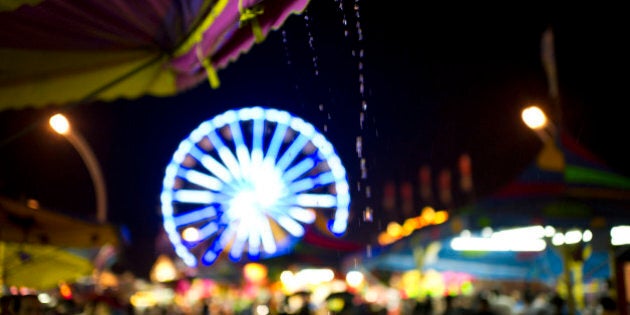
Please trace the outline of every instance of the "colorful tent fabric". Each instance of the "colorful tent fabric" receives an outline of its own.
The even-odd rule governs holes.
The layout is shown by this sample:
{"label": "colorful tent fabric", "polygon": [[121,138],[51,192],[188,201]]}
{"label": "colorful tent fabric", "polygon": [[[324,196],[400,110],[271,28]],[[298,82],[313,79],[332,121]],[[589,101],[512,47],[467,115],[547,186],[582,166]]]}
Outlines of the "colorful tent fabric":
{"label": "colorful tent fabric", "polygon": [[614,172],[573,138],[566,134],[561,134],[557,143],[545,145],[537,157],[516,179],[493,194],[481,199],[470,206],[459,210],[465,226],[471,229],[476,229],[486,226],[509,226],[533,224],[542,224],[565,228],[609,228],[613,225],[630,224],[630,179]]}
{"label": "colorful tent fabric", "polygon": [[[414,235],[389,246],[377,248],[368,255],[364,252],[358,252],[345,258],[343,268],[349,270],[359,265],[367,270],[376,271],[401,272],[413,270],[465,273],[477,279],[494,280],[535,281],[553,284],[563,272],[561,255],[557,249],[551,246],[540,252],[521,252],[459,251],[453,250],[450,246],[451,237],[425,243],[421,235]],[[584,260],[583,271],[583,279],[588,282],[593,279],[605,279],[610,276],[609,257],[606,251],[591,252]]]}
{"label": "colorful tent fabric", "polygon": [[[603,279],[610,275],[609,259],[610,251],[609,228],[615,225],[630,224],[630,179],[615,173],[589,151],[567,134],[561,134],[556,143],[546,143],[534,161],[515,179],[494,193],[453,212],[450,219],[444,224],[426,227],[388,246],[374,248],[368,256],[364,251],[345,258],[346,265],[359,263],[367,268],[394,271],[412,270],[417,268],[464,272],[486,279],[512,279],[551,281],[562,272],[562,261],[558,252],[550,244],[544,252],[526,254],[514,252],[493,253],[489,252],[464,253],[452,250],[448,245],[452,237],[458,235],[462,230],[479,231],[486,226],[495,229],[542,224],[562,229],[579,228],[592,230],[591,254],[584,262],[584,279],[595,278]],[[427,256],[426,251],[433,246],[433,254]]]}
{"label": "colorful tent fabric", "polygon": [[35,209],[15,200],[0,196],[0,241],[9,242],[35,244],[75,248],[98,248],[108,244],[114,246],[120,245],[120,236],[118,230],[113,226],[106,224],[99,224],[81,220],[41,208]]}
{"label": "colorful tent fabric", "polygon": [[279,28],[290,14],[303,12],[309,0],[154,0],[138,2],[118,0],[106,1],[31,0],[11,1],[0,0],[0,110],[61,105],[98,100],[110,101],[122,98],[134,99],[145,95],[169,96],[193,87],[208,78],[213,87],[219,87],[217,72],[246,52],[257,42],[262,41],[271,30]]}
{"label": "colorful tent fabric", "polygon": [[0,241],[0,286],[21,286],[40,290],[44,290],[56,288],[62,282],[70,283],[87,276],[91,275],[94,268],[89,259],[55,246],[32,244],[28,244],[8,243]]}

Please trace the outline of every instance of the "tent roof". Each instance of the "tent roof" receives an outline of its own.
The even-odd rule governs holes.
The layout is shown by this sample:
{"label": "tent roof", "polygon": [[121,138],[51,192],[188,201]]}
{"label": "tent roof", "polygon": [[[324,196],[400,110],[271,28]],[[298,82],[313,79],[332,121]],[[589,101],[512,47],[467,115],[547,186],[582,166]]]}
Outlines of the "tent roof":
{"label": "tent roof", "polygon": [[554,146],[546,145],[531,164],[515,179],[494,193],[458,210],[459,215],[465,218],[471,229],[479,228],[488,225],[508,226],[518,224],[546,224],[563,227],[602,227],[621,224],[630,224],[630,179],[614,172],[603,162],[568,134],[562,134]]}
{"label": "tent roof", "polygon": [[99,224],[81,220],[42,208],[35,209],[15,200],[0,196],[0,241],[10,242],[49,245],[61,247],[80,248],[96,248],[108,244],[116,246],[120,243],[120,236],[117,228],[108,224]]}
{"label": "tent roof", "polygon": [[111,101],[122,98],[133,99],[146,95],[159,96],[171,96],[195,86],[207,79],[216,88],[219,84],[217,71],[226,67],[258,42],[262,41],[271,30],[278,29],[291,14],[303,12],[309,0],[222,0],[210,1],[188,0],[151,0],[139,2],[122,0],[102,1],[94,0],[76,1],[56,0],[0,2],[0,110],[73,104],[92,101]]}

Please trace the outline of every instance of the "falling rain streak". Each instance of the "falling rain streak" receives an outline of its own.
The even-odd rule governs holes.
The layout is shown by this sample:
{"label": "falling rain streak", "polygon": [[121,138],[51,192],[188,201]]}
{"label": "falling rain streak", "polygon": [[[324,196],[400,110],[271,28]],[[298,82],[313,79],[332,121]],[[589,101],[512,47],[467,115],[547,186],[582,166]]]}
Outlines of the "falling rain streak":
{"label": "falling rain streak", "polygon": [[290,53],[288,47],[288,42],[287,35],[285,30],[283,30],[281,31],[283,47],[285,54],[287,65],[292,65]]}
{"label": "falling rain streak", "polygon": [[314,71],[315,76],[319,76],[318,58],[315,50],[314,39],[314,38],[311,31],[310,22],[310,17],[308,13],[309,12],[305,12],[304,17],[305,26],[308,34],[308,43],[311,50],[313,54],[312,59]]}
{"label": "falling rain streak", "polygon": [[[365,146],[364,143],[367,126],[367,114],[368,104],[366,98],[364,66],[364,61],[365,53],[363,47],[363,32],[360,19],[360,5],[359,0],[354,0],[353,8],[355,20],[356,39],[357,43],[356,48],[352,50],[352,56],[357,59],[358,82],[360,99],[359,122],[360,131],[361,135],[356,138],[356,149],[359,160],[361,176],[360,180],[357,184],[357,188],[360,192],[364,188],[366,198],[371,199],[371,190],[368,181],[368,167],[367,159],[364,153]],[[343,4],[343,0],[337,0],[339,9],[342,15],[342,22],[344,26],[344,35],[348,38],[350,33],[347,27],[348,23],[346,18]],[[373,218],[373,209],[368,204],[365,209],[363,215],[364,222],[372,222]]]}

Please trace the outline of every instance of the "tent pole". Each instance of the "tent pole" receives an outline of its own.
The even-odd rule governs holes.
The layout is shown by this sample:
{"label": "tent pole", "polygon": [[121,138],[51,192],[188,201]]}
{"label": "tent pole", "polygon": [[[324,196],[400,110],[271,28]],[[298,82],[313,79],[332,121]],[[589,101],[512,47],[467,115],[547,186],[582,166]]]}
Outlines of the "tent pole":
{"label": "tent pole", "polygon": [[567,307],[568,315],[576,315],[576,306],[574,294],[573,290],[574,288],[573,281],[571,273],[571,265],[573,261],[572,252],[571,247],[565,244],[561,246],[562,257],[563,263],[563,276],[567,291]]}

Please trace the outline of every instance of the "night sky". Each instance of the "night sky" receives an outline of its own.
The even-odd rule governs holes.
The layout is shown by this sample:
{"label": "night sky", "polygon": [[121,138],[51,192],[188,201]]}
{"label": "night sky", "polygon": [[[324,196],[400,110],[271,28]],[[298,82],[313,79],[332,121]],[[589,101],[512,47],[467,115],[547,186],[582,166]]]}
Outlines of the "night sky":
{"label": "night sky", "polygon": [[[312,1],[304,15],[291,16],[280,30],[272,32],[265,41],[219,72],[221,87],[213,91],[206,82],[177,96],[83,104],[67,109],[67,116],[92,147],[103,169],[107,186],[109,221],[129,231],[131,244],[126,247],[122,264],[144,277],[156,256],[155,239],[161,225],[159,195],[165,168],[178,144],[200,123],[229,109],[257,105],[286,110],[308,121],[324,133],[344,163],[353,192],[352,217],[347,238],[371,239],[387,222],[405,217],[401,213],[384,212],[380,205],[383,185],[386,181],[417,183],[419,167],[429,165],[433,171],[457,167],[457,159],[463,152],[471,155],[476,196],[486,195],[510,181],[533,159],[542,142],[519,120],[521,107],[534,103],[554,109],[548,97],[547,79],[540,58],[541,35],[548,26],[553,28],[562,107],[553,118],[560,127],[622,174],[630,177],[630,151],[623,148],[627,142],[626,93],[627,48],[623,48],[629,27],[613,16],[597,16],[598,10],[579,9],[570,15],[548,8],[530,8],[508,15],[500,10],[462,9],[456,14],[448,7],[393,8],[376,1],[359,1],[361,40],[357,39],[356,16],[350,1],[345,2],[343,14],[335,0]],[[77,152],[66,140],[48,130],[46,119],[57,107],[38,109],[8,110],[0,112],[0,193],[13,198],[38,198],[42,207],[93,220],[95,199],[90,177]],[[374,194],[369,198],[354,188],[361,179],[355,141],[357,136],[364,137],[363,151],[368,163],[368,182]],[[375,209],[374,223],[361,222],[360,213],[367,204]],[[362,101],[368,104],[363,130],[359,122]],[[359,75],[363,74],[365,93],[361,96]],[[345,14],[347,26],[341,23]]]}

